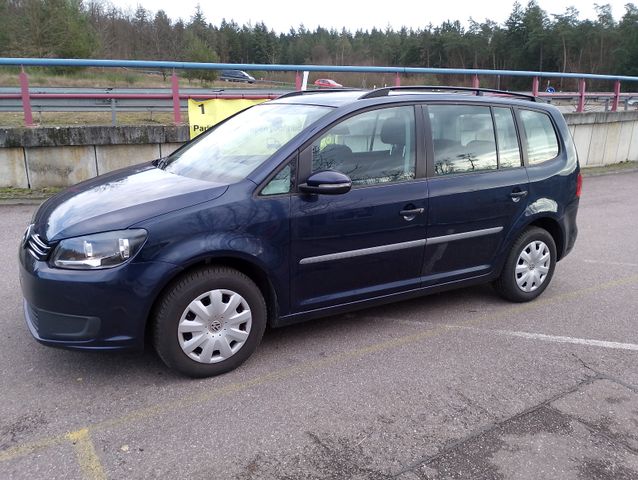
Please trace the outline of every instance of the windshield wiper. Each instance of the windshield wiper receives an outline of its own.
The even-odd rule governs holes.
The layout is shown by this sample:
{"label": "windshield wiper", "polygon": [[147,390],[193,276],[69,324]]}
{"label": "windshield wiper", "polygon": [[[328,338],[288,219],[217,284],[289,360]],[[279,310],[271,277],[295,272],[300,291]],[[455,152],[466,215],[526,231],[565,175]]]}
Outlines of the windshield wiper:
{"label": "windshield wiper", "polygon": [[168,164],[168,157],[164,157],[158,159],[153,162],[154,166],[158,168],[163,170]]}

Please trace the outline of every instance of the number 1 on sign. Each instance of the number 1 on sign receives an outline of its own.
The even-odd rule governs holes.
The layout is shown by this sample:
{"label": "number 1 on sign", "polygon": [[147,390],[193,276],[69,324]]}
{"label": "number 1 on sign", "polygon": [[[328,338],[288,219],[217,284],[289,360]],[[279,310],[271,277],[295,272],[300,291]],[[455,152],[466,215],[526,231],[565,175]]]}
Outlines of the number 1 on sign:
{"label": "number 1 on sign", "polygon": [[204,114],[205,114],[205,106],[203,103],[198,105],[201,110],[201,113]]}

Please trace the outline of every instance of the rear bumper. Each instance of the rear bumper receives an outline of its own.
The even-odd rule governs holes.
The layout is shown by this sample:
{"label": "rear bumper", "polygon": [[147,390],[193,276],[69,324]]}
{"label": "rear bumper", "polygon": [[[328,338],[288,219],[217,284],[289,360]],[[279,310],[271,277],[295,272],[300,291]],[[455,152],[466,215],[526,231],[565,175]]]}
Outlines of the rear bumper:
{"label": "rear bumper", "polygon": [[563,251],[559,256],[559,260],[563,258],[572,251],[578,234],[577,219],[577,214],[579,203],[579,199],[577,198],[566,207],[564,214],[562,224],[563,222],[564,237],[565,239]]}

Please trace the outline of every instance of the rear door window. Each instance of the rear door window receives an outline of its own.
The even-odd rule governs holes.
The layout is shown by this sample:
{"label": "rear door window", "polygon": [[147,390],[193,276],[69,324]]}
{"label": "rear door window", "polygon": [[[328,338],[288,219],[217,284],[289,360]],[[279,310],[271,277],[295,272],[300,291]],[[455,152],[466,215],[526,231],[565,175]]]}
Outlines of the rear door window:
{"label": "rear door window", "polygon": [[559,148],[558,141],[554,127],[549,115],[541,112],[521,109],[519,110],[520,118],[525,134],[527,146],[527,155],[529,165],[538,164],[555,158],[559,152]]}
{"label": "rear door window", "polygon": [[432,132],[435,174],[442,175],[473,172],[494,170],[498,169],[497,153],[494,128],[490,108],[486,106],[458,105],[429,105],[428,110]]}
{"label": "rear door window", "polygon": [[498,143],[499,157],[499,169],[521,167],[522,165],[519,143],[512,111],[508,108],[498,107],[493,107],[494,122],[496,127]]}

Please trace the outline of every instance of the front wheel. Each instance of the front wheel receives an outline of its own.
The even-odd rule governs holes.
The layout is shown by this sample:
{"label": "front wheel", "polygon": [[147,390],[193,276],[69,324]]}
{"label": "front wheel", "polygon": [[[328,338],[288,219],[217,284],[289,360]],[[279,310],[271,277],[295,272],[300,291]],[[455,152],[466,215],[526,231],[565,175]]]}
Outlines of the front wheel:
{"label": "front wheel", "polygon": [[262,293],[252,280],[240,272],[226,267],[206,267],[189,272],[172,284],[161,298],[155,313],[153,339],[156,350],[166,365],[186,375],[194,377],[205,377],[221,374],[236,368],[252,354],[261,340],[267,321],[267,309]]}
{"label": "front wheel", "polygon": [[547,287],[551,280],[554,272],[557,257],[554,239],[546,230],[536,227],[529,227],[522,233],[514,244],[509,254],[500,276],[494,283],[495,288],[500,295],[513,302],[524,302],[532,300],[539,296]]}

